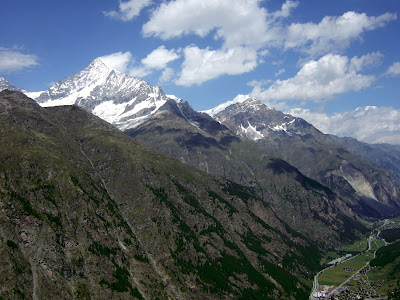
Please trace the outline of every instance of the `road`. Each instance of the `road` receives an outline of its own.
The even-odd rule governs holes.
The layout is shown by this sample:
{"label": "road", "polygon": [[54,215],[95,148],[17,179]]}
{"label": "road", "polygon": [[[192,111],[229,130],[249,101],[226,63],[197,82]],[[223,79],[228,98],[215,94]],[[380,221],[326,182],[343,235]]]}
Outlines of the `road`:
{"label": "road", "polygon": [[[362,270],[369,265],[370,261],[369,260],[366,264],[350,277],[327,295],[326,299],[328,299],[334,295],[339,294],[343,287],[358,274]],[[333,265],[322,270],[316,275],[315,275],[313,283],[313,288],[309,298],[311,300],[315,300],[319,299],[318,297],[314,297],[314,296],[319,290],[319,284],[318,279],[321,274],[325,271],[333,267]],[[345,261],[351,260],[352,259],[368,251],[372,251],[372,242],[374,239],[374,232],[371,232],[371,233],[368,239],[368,249],[364,251],[357,255],[353,256]],[[377,233],[376,238],[381,239],[379,236],[380,232],[380,228],[386,225],[388,221],[389,220],[385,220],[383,224],[377,228],[376,227]],[[374,252],[374,259],[376,256],[376,251],[378,250],[377,248]],[[387,245],[387,243],[384,239],[385,245]]]}

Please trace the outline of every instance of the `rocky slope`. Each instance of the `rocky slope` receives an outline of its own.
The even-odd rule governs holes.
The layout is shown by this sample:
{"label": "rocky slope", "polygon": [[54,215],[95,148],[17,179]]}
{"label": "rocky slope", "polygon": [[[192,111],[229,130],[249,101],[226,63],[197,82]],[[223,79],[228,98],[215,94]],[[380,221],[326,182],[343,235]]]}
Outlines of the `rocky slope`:
{"label": "rocky slope", "polygon": [[159,109],[151,118],[136,128],[124,132],[129,135],[158,151],[168,155],[174,156],[183,162],[203,171],[221,176],[254,189],[266,204],[270,205],[279,218],[283,220],[293,228],[325,249],[332,247],[345,239],[352,239],[352,230],[358,227],[352,219],[353,213],[350,207],[327,188],[305,176],[286,162],[264,150],[252,141],[238,137],[226,127],[205,114],[196,112],[185,102],[168,101],[164,106]]}
{"label": "rocky slope", "polygon": [[364,217],[383,217],[400,214],[400,206],[399,181],[395,178],[385,169],[372,163],[360,159],[348,151],[339,143],[330,138],[302,119],[285,114],[267,106],[257,99],[249,99],[222,107],[221,109],[210,111],[214,118],[239,135],[249,138],[257,142],[260,146],[285,160],[297,168],[306,175],[329,187],[343,199],[360,215]]}
{"label": "rocky slope", "polygon": [[[252,139],[264,148],[290,163],[307,176],[329,187],[343,199],[347,202],[348,206],[363,217],[385,217],[400,213],[398,179],[382,167],[377,167],[374,163],[366,162],[343,148],[341,144],[327,137],[305,121],[282,113],[266,106],[256,99],[247,99],[243,96],[239,102],[232,101],[221,105],[209,112],[236,134]],[[83,70],[55,84],[47,91],[39,93],[27,93],[43,106],[69,105],[74,104],[78,105],[93,113],[122,130],[126,130],[136,127],[152,116],[168,101],[183,102],[177,98],[166,96],[160,88],[152,86],[141,80],[128,76],[108,67],[100,59],[96,59]]]}
{"label": "rocky slope", "polygon": [[[0,238],[1,298],[64,299],[78,298],[97,299],[256,299],[307,299],[313,273],[319,266],[320,252],[310,240],[294,231],[251,189],[227,180],[209,175],[142,146],[106,122],[75,106],[43,108],[20,93],[6,90],[0,93],[0,139],[2,147],[0,154]],[[303,178],[296,186],[306,185],[311,192],[307,194],[307,189],[300,191],[307,197],[324,192],[324,188],[312,189],[313,182]],[[287,165],[278,160],[266,160],[270,163],[278,162],[270,171],[285,177]],[[329,205],[330,198],[325,193],[324,204]],[[289,175],[300,176],[295,170],[290,169]]]}
{"label": "rocky slope", "polygon": [[333,140],[340,143],[345,149],[363,159],[373,163],[382,167],[388,170],[395,177],[400,181],[400,146],[396,145],[384,144],[369,144],[361,142],[353,138],[347,137],[344,138],[332,135],[327,135]]}
{"label": "rocky slope", "polygon": [[13,85],[8,81],[5,78],[1,77],[0,78],[0,91],[7,89],[10,90],[14,91],[27,92],[26,90],[19,88],[18,88]]}
{"label": "rocky slope", "polygon": [[106,66],[99,57],[89,64],[86,68],[79,72],[54,84],[49,90],[43,92],[27,93],[27,95],[35,99],[40,105],[45,107],[49,106],[70,105],[74,104],[82,107],[88,111],[113,124],[120,129],[127,129],[135,126],[140,123],[157,110],[168,98],[164,93],[161,88],[152,86],[144,81],[124,74]]}

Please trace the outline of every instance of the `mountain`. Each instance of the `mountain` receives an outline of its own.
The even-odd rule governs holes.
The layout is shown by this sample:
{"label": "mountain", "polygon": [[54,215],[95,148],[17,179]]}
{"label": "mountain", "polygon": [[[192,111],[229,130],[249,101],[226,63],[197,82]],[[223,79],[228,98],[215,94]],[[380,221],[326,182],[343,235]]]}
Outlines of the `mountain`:
{"label": "mountain", "polygon": [[332,248],[347,239],[353,239],[355,229],[362,231],[359,225],[352,220],[353,214],[350,207],[327,188],[305,176],[286,162],[264,150],[251,140],[240,138],[225,126],[214,120],[206,114],[194,111],[187,102],[166,101],[168,102],[147,120],[135,128],[125,131],[127,135],[131,136],[148,146],[160,152],[177,158],[181,161],[205,172],[218,175],[253,189],[266,204],[270,205],[276,215],[291,227],[324,249]]}
{"label": "mountain", "polygon": [[[144,146],[101,119],[76,106],[42,107],[21,93],[7,90],[0,93],[0,140],[2,147],[0,154],[0,253],[1,282],[0,297],[6,299],[69,299],[74,298],[105,299],[308,299],[313,275],[318,268],[322,253],[319,246],[294,230],[251,188],[198,170]],[[298,188],[298,195],[293,194],[293,202],[301,195],[309,198],[310,204],[323,199],[328,214],[332,209],[329,204],[333,197],[322,187],[312,188],[317,183],[301,177],[299,182],[287,181]],[[269,159],[265,162],[276,163],[271,170],[283,179],[302,176],[282,161]],[[192,116],[188,125],[205,127],[212,125],[224,127],[208,118],[201,126]],[[337,230],[351,235],[356,228],[351,226]],[[322,198],[316,199],[318,192]]]}
{"label": "mountain", "polygon": [[0,91],[7,89],[10,90],[15,91],[26,92],[26,90],[19,88],[16,87],[6,80],[5,78],[1,77],[0,78]]}
{"label": "mountain", "polygon": [[161,88],[152,86],[144,81],[124,74],[106,66],[99,57],[89,64],[86,68],[79,72],[54,84],[49,90],[38,93],[27,93],[27,95],[33,98],[42,106],[46,107],[50,106],[69,105],[75,104],[82,107],[88,111],[111,123],[121,130],[131,128],[144,121],[150,115],[166,102],[168,98]]}
{"label": "mountain", "polygon": [[[347,202],[347,206],[363,217],[386,217],[400,212],[398,196],[399,192],[398,181],[382,167],[378,167],[373,163],[362,161],[356,155],[345,150],[341,144],[330,139],[304,120],[287,115],[266,106],[256,99],[248,99],[243,96],[238,100],[229,102],[221,105],[208,112],[236,134],[247,137],[255,141],[262,147],[288,162],[297,168],[305,175],[329,187],[338,195]],[[39,93],[27,93],[43,106],[50,106],[75,104],[82,107],[123,130],[135,128],[153,115],[168,101],[183,102],[175,97],[168,96],[158,87],[154,87],[141,80],[128,76],[108,67],[100,59],[96,59],[83,70],[55,84],[47,91]]]}
{"label": "mountain", "polygon": [[330,188],[362,217],[385,217],[400,214],[399,181],[384,168],[360,158],[346,150],[341,144],[324,134],[302,119],[283,113],[271,108],[254,98],[244,100],[241,100],[228,105],[221,105],[222,109],[215,109],[208,112],[217,120],[239,135],[254,140],[257,144],[288,162],[297,168],[304,174]]}
{"label": "mountain", "polygon": [[333,140],[340,143],[345,149],[354,154],[366,160],[383,167],[389,171],[395,177],[400,181],[400,146],[396,145],[386,144],[370,144],[361,142],[353,138],[349,137],[340,137],[332,135],[327,135]]}

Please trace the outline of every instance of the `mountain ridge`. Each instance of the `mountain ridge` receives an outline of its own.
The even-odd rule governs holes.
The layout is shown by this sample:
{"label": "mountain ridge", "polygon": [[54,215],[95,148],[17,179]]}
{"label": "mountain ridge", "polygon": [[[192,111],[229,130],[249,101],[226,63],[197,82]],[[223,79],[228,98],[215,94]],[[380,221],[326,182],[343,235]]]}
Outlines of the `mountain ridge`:
{"label": "mountain ridge", "polygon": [[304,120],[272,109],[260,102],[262,101],[250,99],[229,105],[223,110],[214,115],[214,118],[241,136],[252,139],[263,148],[273,153],[298,168],[301,172],[310,177],[329,187],[342,198],[346,199],[364,217],[374,216],[383,217],[393,212],[396,216],[400,211],[400,203],[398,185],[398,180],[383,168],[365,160],[361,160],[355,155],[346,150],[343,145],[326,135]]}
{"label": "mountain ridge", "polygon": [[[218,175],[243,185],[250,187],[256,191],[261,198],[273,208],[278,217],[309,238],[326,246],[338,243],[338,231],[344,234],[342,221],[345,219],[354,216],[349,208],[327,188],[301,174],[297,169],[275,156],[257,146],[254,142],[238,137],[225,126],[209,117],[195,111],[188,105],[187,110],[191,109],[190,117],[192,122],[182,115],[180,109],[161,109],[138,127],[125,131],[127,135],[131,136],[153,149],[165,154],[176,157],[182,162],[208,173]],[[337,217],[337,224],[333,216]]]}
{"label": "mountain ridge", "polygon": [[75,104],[84,108],[121,129],[127,129],[135,126],[144,120],[153,113],[169,99],[160,87],[154,87],[142,80],[124,74],[105,65],[101,59],[97,58],[81,71],[56,83],[48,90],[43,92],[27,93],[28,96],[32,96],[41,106],[49,106],[70,105]]}
{"label": "mountain ridge", "polygon": [[[352,207],[356,207],[363,216],[385,216],[391,211],[384,206],[394,207],[395,214],[400,211],[400,207],[397,200],[399,192],[391,174],[386,174],[383,168],[379,170],[367,161],[366,166],[353,155],[332,139],[328,139],[317,129],[302,119],[285,114],[267,106],[259,100],[253,98],[247,99],[244,95],[208,111],[218,121],[225,125],[236,134],[252,139],[262,147],[289,162],[307,176],[321,183],[330,187],[343,198],[347,198]],[[162,108],[167,109],[165,104],[171,101],[178,102],[177,109],[189,112],[188,104],[173,96],[166,96],[160,88],[151,86],[143,81],[123,74],[108,67],[99,59],[95,59],[87,68],[61,81],[35,99],[42,105],[70,104],[74,103],[99,116],[123,131],[135,128],[150,118]],[[371,174],[366,177],[365,172],[376,172],[380,176],[378,181],[388,182],[387,186],[378,183]],[[350,160],[354,162],[349,164],[347,159],[343,156],[350,155]],[[196,127],[197,123],[189,118],[189,122]],[[314,156],[320,166],[315,168]],[[335,158],[332,154],[332,148],[337,153]],[[331,158],[324,162],[325,157]],[[360,168],[366,169],[360,172]]]}
{"label": "mountain ridge", "polygon": [[36,102],[17,92],[3,91],[0,95],[0,136],[3,147],[0,157],[0,203],[2,210],[0,229],[2,243],[0,259],[3,273],[1,297],[12,298],[27,297],[69,299],[74,297],[136,299],[212,299],[264,297],[278,299],[307,299],[313,272],[318,269],[321,253],[308,239],[294,231],[284,222],[250,189],[222,178],[209,175],[152,150],[135,141],[108,123],[76,106],[40,107]]}

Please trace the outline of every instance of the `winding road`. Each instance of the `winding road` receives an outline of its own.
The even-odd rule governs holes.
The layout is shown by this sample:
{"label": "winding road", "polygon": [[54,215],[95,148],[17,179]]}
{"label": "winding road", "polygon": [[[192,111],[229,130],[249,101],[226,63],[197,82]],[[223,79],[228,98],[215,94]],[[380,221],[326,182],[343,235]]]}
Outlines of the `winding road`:
{"label": "winding road", "polygon": [[[338,294],[340,293],[345,285],[357,275],[361,272],[360,271],[367,267],[370,263],[370,261],[368,261],[364,266],[357,271],[350,277],[345,281],[329,293],[324,299],[328,299],[332,297],[333,295]],[[371,233],[368,239],[368,249],[365,250],[357,255],[353,256],[348,259],[342,261],[341,263],[345,261],[348,261],[364,253],[372,250],[372,241],[374,241],[374,231],[377,230],[376,239],[382,239],[379,237],[380,231],[381,233],[380,228],[386,225],[388,220],[385,220],[383,224],[371,232]],[[316,300],[321,298],[315,296],[319,290],[319,284],[318,279],[321,274],[331,268],[335,266],[336,265],[332,265],[322,270],[316,275],[314,277],[313,284],[313,288],[310,295],[309,299],[312,300]],[[379,248],[374,251],[374,259],[376,256],[376,252]],[[387,243],[384,239],[385,245],[387,245]]]}

